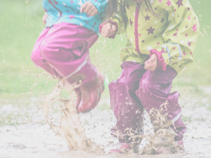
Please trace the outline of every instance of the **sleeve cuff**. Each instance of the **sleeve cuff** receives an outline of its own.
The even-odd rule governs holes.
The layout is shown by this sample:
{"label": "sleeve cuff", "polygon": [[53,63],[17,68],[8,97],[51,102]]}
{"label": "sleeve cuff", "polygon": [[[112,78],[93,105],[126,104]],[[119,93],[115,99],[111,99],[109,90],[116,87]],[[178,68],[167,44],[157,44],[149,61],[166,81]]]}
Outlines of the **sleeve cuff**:
{"label": "sleeve cuff", "polygon": [[100,25],[99,26],[99,33],[101,33],[103,25],[107,24],[106,23],[106,21],[104,22]]}
{"label": "sleeve cuff", "polygon": [[162,54],[166,52],[162,51],[158,51],[154,49],[152,50],[150,50],[150,58],[151,56],[151,55],[155,54],[157,56],[158,64],[158,68],[164,71],[166,71],[166,64],[162,55]]}
{"label": "sleeve cuff", "polygon": [[[118,24],[115,22],[111,20],[109,22],[110,23],[116,26],[116,30],[115,34],[109,37],[110,39],[114,39],[118,31]],[[99,26],[99,32],[101,33],[103,25],[104,25],[108,22],[107,21],[106,21],[100,25]]]}

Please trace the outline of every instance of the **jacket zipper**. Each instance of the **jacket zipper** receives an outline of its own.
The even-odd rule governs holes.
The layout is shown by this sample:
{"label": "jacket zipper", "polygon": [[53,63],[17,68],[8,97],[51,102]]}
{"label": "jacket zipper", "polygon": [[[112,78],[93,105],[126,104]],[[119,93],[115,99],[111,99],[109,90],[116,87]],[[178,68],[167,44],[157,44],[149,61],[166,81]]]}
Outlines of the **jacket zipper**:
{"label": "jacket zipper", "polygon": [[136,50],[140,55],[141,53],[139,47],[139,43],[138,28],[138,20],[140,9],[140,5],[137,5],[135,15],[135,38]]}
{"label": "jacket zipper", "polygon": [[55,9],[59,11],[60,15],[60,16],[57,21],[61,18],[62,14],[62,11],[55,6],[51,0],[48,0],[48,1]]}

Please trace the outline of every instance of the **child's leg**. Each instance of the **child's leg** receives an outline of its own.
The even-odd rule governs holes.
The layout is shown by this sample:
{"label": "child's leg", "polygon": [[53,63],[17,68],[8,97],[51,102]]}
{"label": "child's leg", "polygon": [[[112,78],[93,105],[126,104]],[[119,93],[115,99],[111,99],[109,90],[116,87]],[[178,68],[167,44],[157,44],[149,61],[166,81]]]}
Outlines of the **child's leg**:
{"label": "child's leg", "polygon": [[172,127],[177,134],[176,138],[175,136],[175,141],[180,141],[183,137],[183,135],[186,131],[186,127],[182,121],[181,116],[181,108],[178,103],[179,93],[177,92],[170,93],[173,79],[175,78],[177,74],[175,70],[169,66],[168,65],[166,71],[164,71],[157,69],[154,72],[148,71],[144,74],[141,80],[139,85],[139,89],[136,92],[137,96],[140,100],[142,104],[147,111],[148,113],[152,109],[160,109],[161,105],[167,102],[167,108],[166,110],[168,114],[168,119],[172,120],[174,127]]}
{"label": "child's leg", "polygon": [[66,23],[62,23],[56,25],[50,29],[44,40],[41,45],[41,55],[48,64],[61,76],[67,80],[71,83],[78,82],[76,81],[82,80],[83,83],[87,83],[93,80],[96,76],[97,69],[91,64],[89,53],[89,49],[92,44],[98,39],[98,35],[92,31],[80,26]]}
{"label": "child's leg", "polygon": [[59,77],[59,76],[55,70],[47,63],[41,55],[40,53],[40,49],[41,45],[45,39],[49,31],[49,28],[45,28],[41,33],[39,37],[34,46],[33,51],[31,55],[31,58],[35,65],[39,67],[40,67],[45,70],[53,76],[55,77]]}
{"label": "child's leg", "polygon": [[81,26],[67,23],[62,23],[56,25],[50,29],[45,39],[41,45],[41,55],[48,64],[63,78],[67,81],[67,87],[71,88],[72,83],[78,83],[80,80],[82,85],[81,85],[80,89],[76,89],[77,96],[77,100],[76,105],[78,112],[85,112],[89,111],[95,107],[99,101],[102,93],[104,89],[103,87],[104,77],[97,70],[95,66],[91,64],[89,53],[89,48],[95,43],[99,36],[94,32]]}
{"label": "child's leg", "polygon": [[[31,53],[31,58],[35,65],[43,69],[53,76],[57,78],[62,78],[56,71],[56,70],[51,67],[44,59],[41,55],[40,52],[41,54],[41,49],[40,49],[42,44],[46,38],[48,33],[50,29],[51,28],[45,28],[40,34],[40,35],[35,44],[33,50],[32,55]],[[76,107],[79,103],[81,98],[80,93],[80,91],[78,87],[76,90],[75,88],[76,96],[77,94]]]}
{"label": "child's leg", "polygon": [[143,125],[143,107],[140,102],[135,93],[139,86],[139,82],[141,78],[145,71],[144,66],[134,62],[124,62],[122,65],[122,73],[119,79],[116,80],[110,83],[109,87],[110,93],[110,101],[111,107],[114,112],[117,122],[116,126],[111,130],[112,134],[113,135],[118,138],[119,138],[120,143],[132,143],[139,144],[141,140],[133,140],[134,136],[139,135],[141,135],[143,131],[142,127]]}

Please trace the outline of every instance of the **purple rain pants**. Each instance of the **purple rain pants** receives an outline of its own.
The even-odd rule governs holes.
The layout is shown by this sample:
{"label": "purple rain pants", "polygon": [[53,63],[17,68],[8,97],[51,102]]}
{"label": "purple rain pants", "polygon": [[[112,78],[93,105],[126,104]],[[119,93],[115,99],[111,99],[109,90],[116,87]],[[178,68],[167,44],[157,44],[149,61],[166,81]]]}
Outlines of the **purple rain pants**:
{"label": "purple rain pants", "polygon": [[[119,139],[119,143],[134,143],[133,136],[131,135],[141,135],[143,132],[143,113],[144,109],[148,112],[153,108],[158,109],[159,111],[161,105],[168,101],[167,111],[168,113],[168,119],[172,120],[174,124],[172,127],[176,133],[175,141],[180,141],[183,137],[183,135],[186,131],[186,127],[182,121],[181,116],[181,108],[178,103],[179,93],[177,92],[170,93],[173,79],[176,77],[177,73],[174,69],[169,66],[166,67],[166,71],[161,70],[157,69],[153,72],[144,70],[144,65],[135,62],[129,61],[130,62],[125,62],[121,65],[122,69],[122,73],[120,77],[116,80],[110,83],[109,87],[110,95],[110,101],[111,107],[114,112],[117,122],[115,127],[111,129],[111,134]],[[139,144],[141,140],[135,143]]]}
{"label": "purple rain pants", "polygon": [[34,46],[33,51],[31,57],[36,66],[40,67],[45,70],[52,75],[58,78],[63,78],[67,79],[69,83],[73,83],[79,80],[82,80],[83,84],[87,83],[93,80],[96,76],[97,70],[92,64],[90,60],[89,52],[89,48],[97,41],[98,35],[93,31],[78,25],[66,23],[57,24],[50,28],[45,28],[41,33],[39,37]]}

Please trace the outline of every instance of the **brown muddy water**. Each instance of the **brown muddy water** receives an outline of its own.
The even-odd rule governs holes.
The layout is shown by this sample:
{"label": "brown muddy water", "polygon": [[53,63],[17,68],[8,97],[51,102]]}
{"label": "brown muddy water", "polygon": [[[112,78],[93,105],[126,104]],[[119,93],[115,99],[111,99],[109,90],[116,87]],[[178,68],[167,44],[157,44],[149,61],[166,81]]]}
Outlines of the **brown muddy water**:
{"label": "brown muddy water", "polygon": [[[99,146],[103,149],[105,153],[97,154],[94,152],[88,152],[69,150],[68,143],[65,139],[60,136],[55,134],[49,127],[43,114],[43,110],[40,110],[37,114],[37,106],[36,109],[32,103],[28,108],[9,104],[1,107],[0,108],[0,115],[2,118],[8,115],[13,115],[18,123],[18,115],[22,121],[23,119],[22,115],[28,115],[28,121],[19,125],[7,126],[9,125],[0,126],[0,158],[128,158],[126,157],[137,158],[141,157],[146,158],[163,157],[167,158],[182,157],[186,158],[193,157],[211,157],[211,113],[204,107],[193,108],[191,101],[190,106],[186,106],[183,111],[183,115],[191,119],[186,122],[188,129],[187,133],[185,134],[184,143],[186,150],[184,154],[168,155],[156,155],[152,156],[148,155],[138,155],[134,154],[124,155],[111,155],[107,154],[110,149],[117,148],[119,145],[117,140],[110,135],[110,130],[115,124],[115,119],[111,110],[101,110],[104,109],[108,109],[109,103],[109,99],[102,99],[98,108],[89,113],[80,115],[80,120],[85,132],[86,136],[98,146]],[[145,129],[145,133],[151,133],[152,126],[146,113]],[[55,124],[59,124],[61,117],[58,112],[54,112]],[[146,143],[145,139],[140,146],[140,149],[144,147]]]}

